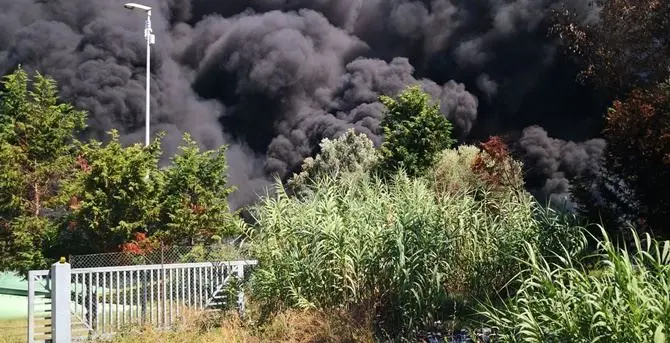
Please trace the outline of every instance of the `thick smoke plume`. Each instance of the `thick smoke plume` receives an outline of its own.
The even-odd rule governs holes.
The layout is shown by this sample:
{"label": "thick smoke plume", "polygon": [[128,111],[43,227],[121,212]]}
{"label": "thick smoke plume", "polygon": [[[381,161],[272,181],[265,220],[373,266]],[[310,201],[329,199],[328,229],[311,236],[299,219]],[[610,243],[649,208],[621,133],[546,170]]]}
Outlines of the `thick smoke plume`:
{"label": "thick smoke plume", "polygon": [[[153,8],[153,27],[158,40],[152,49],[152,128],[168,132],[164,144],[168,154],[176,150],[183,132],[189,132],[206,148],[214,148],[227,143],[231,182],[240,189],[231,200],[234,208],[254,200],[275,174],[283,178],[295,170],[306,156],[313,154],[321,138],[336,136],[352,126],[380,143],[379,126],[382,110],[378,95],[394,95],[409,84],[420,84],[438,102],[446,116],[453,122],[460,140],[467,141],[539,124],[560,138],[584,140],[594,133],[593,119],[584,114],[594,106],[583,97],[567,101],[574,94],[571,74],[557,52],[557,43],[545,35],[549,12],[559,1],[553,0],[230,0],[142,0]],[[106,131],[116,127],[127,142],[141,141],[144,124],[145,45],[142,34],[144,15],[124,10],[121,0],[0,0],[0,72],[7,74],[19,65],[51,75],[58,81],[65,99],[90,112],[88,136],[103,139]],[[526,163],[535,163],[539,171],[531,175],[544,195],[562,196],[569,193],[569,178],[579,174],[605,146],[600,140],[569,144],[549,137],[539,126],[526,129],[520,142],[525,152]],[[579,8],[583,20],[594,20],[595,14],[584,0],[568,0],[569,4]],[[540,109],[543,104],[561,104]]]}
{"label": "thick smoke plume", "polygon": [[525,129],[519,143],[522,151],[524,161],[530,166],[526,176],[526,183],[532,193],[538,198],[549,201],[553,204],[560,206],[571,206],[572,202],[569,197],[570,193],[570,179],[581,176],[592,175],[597,172],[604,154],[605,144],[604,139],[592,139],[580,144],[569,141],[565,141],[549,137],[544,129],[537,126],[532,126]]}

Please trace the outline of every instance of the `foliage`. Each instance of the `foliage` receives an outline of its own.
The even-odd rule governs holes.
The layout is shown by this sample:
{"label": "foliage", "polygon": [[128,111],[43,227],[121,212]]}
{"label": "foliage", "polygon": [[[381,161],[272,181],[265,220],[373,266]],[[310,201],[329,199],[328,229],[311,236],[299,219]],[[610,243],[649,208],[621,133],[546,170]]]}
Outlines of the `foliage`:
{"label": "foliage", "polygon": [[146,235],[152,244],[160,240],[173,244],[199,242],[215,235],[223,236],[243,231],[243,223],[230,212],[226,200],[232,189],[227,187],[225,149],[201,152],[197,145],[187,134],[181,154],[172,158],[173,166],[164,171],[157,167],[161,153],[159,136],[147,149],[138,144],[125,147],[119,142],[119,135],[114,129],[110,133],[110,141],[104,145],[94,140],[82,145],[75,137],[85,126],[86,114],[58,101],[56,82],[37,73],[32,81],[24,70],[19,68],[16,72],[5,77],[0,97],[0,269],[25,270],[44,266],[46,258],[69,254],[115,251],[122,249],[135,251],[139,243],[131,239],[138,234]]}
{"label": "foliage", "polygon": [[598,21],[585,21],[577,16],[576,12],[568,8],[564,8],[556,12],[557,21],[553,28],[553,32],[559,35],[567,47],[569,52],[583,66],[579,77],[594,81],[597,85],[608,88],[616,93],[620,94],[634,88],[657,84],[665,79],[670,71],[667,63],[670,52],[670,19],[670,2],[659,0],[595,0],[590,3],[600,8]]}
{"label": "foliage", "polygon": [[559,262],[548,261],[535,248],[527,246],[529,260],[523,261],[526,269],[517,277],[522,286],[514,297],[500,310],[488,304],[482,312],[490,325],[496,325],[505,342],[667,342],[670,325],[670,241],[659,242],[646,235],[643,241],[633,232],[635,246],[633,252],[617,248],[603,231],[603,237],[599,242],[599,251],[589,259],[596,259],[595,269],[591,269],[567,251],[559,252],[554,256]]}
{"label": "foliage", "polygon": [[471,168],[475,160],[480,153],[480,149],[475,146],[469,145],[462,145],[455,149],[446,149],[442,151],[435,164],[428,174],[433,189],[439,196],[444,195],[455,195],[464,192],[470,192],[481,187],[482,182],[475,174],[473,169]]}
{"label": "foliage", "polygon": [[378,161],[378,157],[372,141],[364,134],[357,134],[353,129],[349,129],[341,136],[333,140],[326,138],[321,141],[320,145],[320,152],[314,158],[310,157],[306,158],[301,167],[302,171],[298,174],[294,174],[292,178],[287,182],[287,187],[291,190],[296,193],[306,190],[306,185],[321,177],[326,176],[335,179],[340,178],[343,174],[354,173],[368,172],[375,166]]}
{"label": "foliage", "polygon": [[78,178],[68,186],[71,214],[68,220],[69,242],[83,244],[81,249],[90,252],[116,251],[126,243],[131,243],[131,237],[140,231],[154,242],[179,245],[201,243],[215,235],[228,235],[242,231],[243,223],[230,212],[226,200],[232,189],[227,186],[226,171],[225,146],[216,151],[200,152],[197,144],[188,135],[184,136],[185,143],[180,154],[173,157],[171,166],[165,169],[158,169],[158,163],[161,152],[158,139],[147,148],[137,144],[122,148],[116,132],[112,130],[110,142],[104,146],[96,141],[85,146],[79,159],[81,169]]}
{"label": "foliage", "polygon": [[132,239],[129,241],[120,245],[120,251],[126,253],[134,255],[144,255],[152,252],[160,248],[160,242],[158,242],[154,239],[148,238],[145,233],[141,232],[135,232]]}
{"label": "foliage", "polygon": [[659,230],[659,234],[670,234],[666,221],[670,212],[670,88],[660,88],[647,91],[637,90],[632,92],[625,101],[616,101],[608,114],[604,134],[608,141],[608,152],[606,164],[610,170],[623,177],[622,181],[634,190],[636,197],[642,205],[639,215],[645,220],[645,224],[653,229]]}
{"label": "foliage", "polygon": [[31,81],[26,71],[20,68],[4,78],[0,107],[0,262],[0,270],[13,269],[24,271],[31,268],[42,267],[45,263],[42,252],[49,247],[57,229],[50,219],[63,203],[59,195],[61,181],[68,179],[73,173],[76,149],[78,144],[74,137],[77,132],[85,127],[85,113],[74,110],[69,104],[59,103],[56,86],[53,80],[38,73]]}
{"label": "foliage", "polygon": [[484,182],[487,189],[494,192],[507,191],[511,191],[517,193],[523,190],[524,180],[523,182],[522,164],[512,158],[506,145],[499,136],[494,136],[487,141],[480,144],[482,150],[475,158],[471,166],[472,170],[478,178]]}
{"label": "foliage", "polygon": [[589,192],[579,192],[584,213],[592,215],[603,215],[609,224],[616,225],[616,219],[626,219],[642,230],[651,230],[660,237],[670,237],[670,232],[666,220],[670,212],[670,86],[662,86],[649,90],[634,89],[624,101],[616,100],[608,113],[604,134],[609,143],[602,172],[592,183],[599,198],[589,197]]}
{"label": "foliage", "polygon": [[580,202],[580,212],[602,223],[613,233],[623,226],[634,225],[644,230],[653,230],[662,237],[670,237],[667,227],[663,220],[669,212],[667,175],[668,165],[664,155],[668,153],[667,135],[669,131],[668,112],[669,91],[658,84],[670,78],[670,67],[667,60],[670,55],[670,2],[654,0],[596,0],[592,3],[599,7],[598,21],[584,21],[570,9],[563,9],[557,12],[557,22],[553,29],[561,38],[582,68],[581,77],[589,80],[608,91],[609,95],[619,98],[608,111],[604,135],[609,143],[604,164],[597,174],[581,176],[572,192]]}
{"label": "foliage", "polygon": [[169,244],[182,244],[193,245],[197,242],[201,243],[213,235],[224,236],[239,232],[242,224],[229,209],[226,199],[234,189],[227,186],[227,166],[224,145],[215,151],[200,152],[198,144],[185,133],[184,138],[186,145],[181,147],[181,154],[172,157],[172,165],[164,171],[164,184],[161,202],[161,223],[157,225],[162,240]]}
{"label": "foliage", "polygon": [[215,243],[206,245],[201,244],[191,247],[191,250],[180,259],[182,263],[202,262],[209,261],[220,261],[241,260],[246,258],[243,250],[229,243],[224,242],[220,240],[215,240],[219,237],[213,236]]}
{"label": "foliage", "polygon": [[438,196],[453,196],[463,192],[468,194],[479,200],[485,200],[486,206],[493,209],[506,202],[505,198],[512,196],[524,196],[523,184],[522,164],[514,159],[509,152],[505,143],[498,137],[491,137],[488,141],[481,143],[481,150],[473,146],[460,146],[457,150],[453,149],[444,150],[434,167],[430,170],[428,175],[434,190]]}
{"label": "foliage", "polygon": [[381,158],[380,165],[381,170],[387,173],[392,173],[403,168],[409,176],[416,176],[421,175],[434,164],[439,153],[452,145],[454,141],[451,137],[452,125],[440,111],[439,104],[431,104],[430,95],[422,91],[420,87],[415,85],[409,87],[395,98],[384,96],[380,97],[380,101],[385,105],[386,111],[381,124],[384,136],[384,140],[380,149]]}
{"label": "foliage", "polygon": [[121,244],[129,241],[135,232],[152,232],[150,225],[157,221],[160,210],[160,196],[164,176],[157,166],[161,153],[158,138],[147,149],[138,143],[124,148],[119,141],[118,131],[112,130],[110,133],[111,139],[104,147],[100,142],[93,141],[83,146],[78,161],[80,169],[76,179],[67,185],[67,190],[70,197],[69,205],[70,213],[67,226],[71,251],[104,252],[116,251]]}
{"label": "foliage", "polygon": [[356,307],[368,308],[374,306],[384,313],[385,328],[393,331],[413,329],[434,314],[446,295],[442,286],[449,268],[448,262],[453,250],[450,234],[444,227],[444,209],[438,204],[425,183],[397,175],[393,184],[387,185],[377,179],[345,178],[338,183],[326,178],[317,181],[310,198],[303,201],[295,200],[282,193],[276,198],[266,198],[256,212],[259,230],[252,238],[251,253],[259,259],[260,267],[253,276],[254,294],[271,306],[283,306],[307,308],[343,308],[354,311]]}
{"label": "foliage", "polygon": [[541,239],[551,244],[557,240],[554,235],[566,234],[567,225],[543,233],[545,226],[562,223],[550,213],[542,212],[530,196],[505,198],[494,212],[469,193],[463,192],[436,196],[427,182],[400,173],[387,183],[377,178],[348,176],[336,181],[326,178],[317,180],[308,196],[294,199],[280,192],[277,197],[264,199],[254,212],[259,227],[251,235],[251,253],[261,262],[252,279],[253,293],[270,310],[291,307],[326,309],[342,308],[350,312],[368,311],[370,317],[379,317],[379,327],[393,336],[431,325],[436,320],[450,319],[452,296],[468,298],[502,290],[507,282],[521,269],[514,257],[523,255],[524,242],[540,245]]}

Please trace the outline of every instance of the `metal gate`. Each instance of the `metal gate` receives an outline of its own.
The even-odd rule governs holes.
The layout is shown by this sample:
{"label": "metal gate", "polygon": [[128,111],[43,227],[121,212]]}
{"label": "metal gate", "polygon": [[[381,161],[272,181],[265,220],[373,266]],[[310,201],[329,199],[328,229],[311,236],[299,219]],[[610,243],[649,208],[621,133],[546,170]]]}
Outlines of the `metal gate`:
{"label": "metal gate", "polygon": [[[123,266],[114,267],[69,269],[69,310],[72,340],[77,340],[111,335],[124,327],[134,325],[150,325],[163,328],[169,327],[181,318],[187,309],[206,310],[217,309],[226,304],[227,287],[232,279],[243,279],[245,266],[256,265],[257,261],[232,261],[232,262]],[[49,319],[63,310],[52,308],[50,301],[52,288],[63,289],[63,285],[56,285],[52,280],[50,271],[29,271],[29,309],[28,342],[45,342],[51,340],[51,327]],[[239,310],[244,310],[243,292],[238,290],[234,299]],[[36,293],[37,285],[44,285],[44,294]]]}

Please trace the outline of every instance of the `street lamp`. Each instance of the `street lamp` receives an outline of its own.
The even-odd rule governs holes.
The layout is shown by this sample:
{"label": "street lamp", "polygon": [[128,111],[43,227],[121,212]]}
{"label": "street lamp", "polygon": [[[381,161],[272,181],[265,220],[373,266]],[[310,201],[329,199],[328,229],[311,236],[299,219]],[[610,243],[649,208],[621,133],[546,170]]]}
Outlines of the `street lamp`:
{"label": "street lamp", "polygon": [[147,50],[146,57],[146,85],[145,128],[145,146],[149,146],[150,142],[150,46],[155,43],[155,36],[153,33],[151,25],[151,7],[135,3],[125,3],[124,8],[131,10],[138,10],[145,11],[147,14],[146,24],[144,32],[144,36],[146,40],[146,46]]}

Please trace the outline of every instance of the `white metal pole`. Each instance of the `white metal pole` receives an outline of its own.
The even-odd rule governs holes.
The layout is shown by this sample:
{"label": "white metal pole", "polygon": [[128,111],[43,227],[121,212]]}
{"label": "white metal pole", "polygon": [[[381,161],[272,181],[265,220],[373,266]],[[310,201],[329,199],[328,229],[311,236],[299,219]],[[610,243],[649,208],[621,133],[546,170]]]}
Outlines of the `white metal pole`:
{"label": "white metal pole", "polygon": [[146,59],[146,86],[145,125],[145,146],[149,146],[150,142],[150,54],[152,33],[151,24],[151,11],[147,11],[147,19],[145,31],[146,45],[147,50]]}

